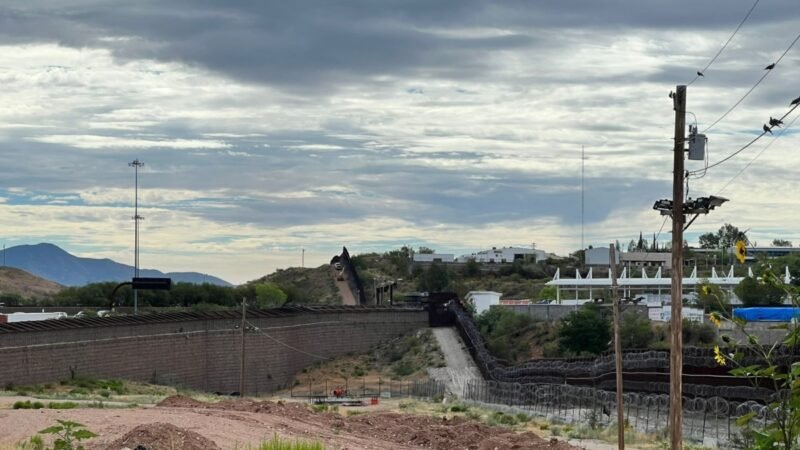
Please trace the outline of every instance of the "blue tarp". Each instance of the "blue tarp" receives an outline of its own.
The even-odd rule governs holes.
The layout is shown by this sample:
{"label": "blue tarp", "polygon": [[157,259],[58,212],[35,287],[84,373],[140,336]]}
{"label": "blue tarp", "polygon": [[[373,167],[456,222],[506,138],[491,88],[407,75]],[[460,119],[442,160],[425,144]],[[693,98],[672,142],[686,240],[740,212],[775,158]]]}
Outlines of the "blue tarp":
{"label": "blue tarp", "polygon": [[743,319],[749,322],[761,321],[790,322],[792,319],[800,317],[800,308],[796,307],[750,307],[746,308],[735,308],[733,311],[733,317]]}

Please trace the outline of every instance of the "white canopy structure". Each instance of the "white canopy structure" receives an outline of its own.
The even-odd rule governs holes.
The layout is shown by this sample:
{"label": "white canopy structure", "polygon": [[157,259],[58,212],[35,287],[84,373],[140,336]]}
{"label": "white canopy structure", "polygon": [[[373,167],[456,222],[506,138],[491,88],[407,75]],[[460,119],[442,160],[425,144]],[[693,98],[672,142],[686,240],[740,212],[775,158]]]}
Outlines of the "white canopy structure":
{"label": "white canopy structure", "polygon": [[[630,297],[633,290],[642,293],[656,293],[660,296],[663,290],[669,294],[671,287],[671,278],[662,276],[662,271],[660,267],[654,277],[648,276],[644,268],[641,268],[641,275],[637,278],[628,273],[628,268],[624,268],[618,278],[617,285],[622,289],[624,294]],[[560,269],[557,270],[552,280],[546,284],[557,288],[557,301],[561,302],[561,290],[574,291],[577,300],[580,291],[588,290],[590,300],[594,289],[607,289],[611,287],[610,267],[609,276],[602,278],[593,278],[593,268],[590,268],[588,273],[585,277],[581,276],[580,271],[576,269],[575,279],[561,278]],[[716,268],[712,268],[710,277],[697,277],[697,267],[695,266],[690,275],[683,278],[683,286],[693,288],[698,284],[702,282],[718,285],[726,290],[731,290],[741,282],[744,277],[734,277],[734,267],[730,266],[728,273],[721,276],[717,273]],[[784,282],[788,284],[792,280],[787,266],[785,267]],[[748,276],[753,277],[752,269],[748,267]]]}

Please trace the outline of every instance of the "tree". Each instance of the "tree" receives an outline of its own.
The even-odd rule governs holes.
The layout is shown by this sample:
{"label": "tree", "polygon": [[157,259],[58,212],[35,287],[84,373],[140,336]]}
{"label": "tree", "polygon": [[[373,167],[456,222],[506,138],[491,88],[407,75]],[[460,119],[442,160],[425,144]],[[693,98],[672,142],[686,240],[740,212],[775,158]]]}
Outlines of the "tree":
{"label": "tree", "polygon": [[629,252],[633,252],[636,248],[636,241],[632,240],[628,243],[627,250]]}
{"label": "tree", "polygon": [[607,349],[611,338],[611,329],[609,320],[603,316],[599,308],[595,305],[589,304],[576,311],[571,313],[562,320],[559,329],[559,345],[563,352],[577,355],[586,354],[597,355]]}
{"label": "tree", "polygon": [[709,232],[703,234],[699,236],[699,242],[700,248],[707,249],[714,249],[719,248],[719,236],[713,233]]}
{"label": "tree", "polygon": [[512,362],[520,361],[529,359],[531,351],[530,342],[526,339],[521,339],[521,335],[535,326],[535,320],[526,314],[519,314],[504,308],[492,308],[476,317],[476,323],[487,344],[489,351],[498,358]]}
{"label": "tree", "polygon": [[699,237],[699,241],[701,248],[729,248],[735,246],[737,241],[742,240],[747,244],[749,244],[749,240],[744,232],[739,230],[740,229],[730,224],[726,223],[715,233],[705,233]]}
{"label": "tree", "polygon": [[543,300],[555,300],[557,296],[557,288],[551,285],[549,286],[545,286],[539,291],[538,295],[538,299]]}
{"label": "tree", "polygon": [[792,247],[792,242],[787,240],[781,239],[774,239],[772,242],[772,246],[777,247]]}
{"label": "tree", "polygon": [[622,314],[620,325],[620,341],[623,348],[648,348],[655,336],[651,326],[650,320],[644,315],[634,311],[628,311]]}
{"label": "tree", "polygon": [[480,274],[480,265],[474,258],[469,258],[465,265],[463,269],[463,273],[465,277],[474,277]]}
{"label": "tree", "polygon": [[764,283],[752,277],[745,277],[734,290],[736,294],[745,306],[773,306],[783,304],[783,299],[786,293],[782,288],[770,283]]}
{"label": "tree", "polygon": [[281,306],[287,299],[287,294],[282,291],[275,283],[260,283],[255,286],[256,298],[259,307],[264,308]]}
{"label": "tree", "polygon": [[437,263],[433,263],[418,277],[417,284],[417,289],[426,292],[441,292],[447,290],[451,282],[451,275],[448,269]]}
{"label": "tree", "polygon": [[421,254],[434,254],[435,252],[435,250],[425,246],[421,246],[420,248],[419,246],[418,253]]}

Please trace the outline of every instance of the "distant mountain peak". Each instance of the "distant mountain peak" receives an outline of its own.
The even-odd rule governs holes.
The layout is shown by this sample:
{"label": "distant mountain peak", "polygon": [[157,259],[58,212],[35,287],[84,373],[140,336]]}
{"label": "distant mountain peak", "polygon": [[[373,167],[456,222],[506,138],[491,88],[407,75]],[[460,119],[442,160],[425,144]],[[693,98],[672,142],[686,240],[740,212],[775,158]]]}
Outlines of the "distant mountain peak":
{"label": "distant mountain peak", "polygon": [[[80,286],[91,283],[109,281],[123,281],[130,280],[134,271],[134,267],[116,262],[108,258],[103,259],[78,257],[51,243],[39,243],[32,245],[20,245],[0,250],[0,261],[5,260],[7,266],[19,268],[37,276],[65,286]],[[158,270],[146,269],[140,269],[140,275],[144,277],[170,277],[174,282],[207,283],[224,286],[231,286],[231,283],[214,276],[195,272],[186,272],[164,273]]]}

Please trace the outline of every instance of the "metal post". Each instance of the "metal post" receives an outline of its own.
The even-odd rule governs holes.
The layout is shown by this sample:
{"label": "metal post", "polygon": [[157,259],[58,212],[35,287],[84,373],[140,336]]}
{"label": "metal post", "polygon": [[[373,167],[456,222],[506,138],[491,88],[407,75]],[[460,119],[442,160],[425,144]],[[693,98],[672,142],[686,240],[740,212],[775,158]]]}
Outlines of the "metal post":
{"label": "metal post", "polygon": [[686,98],[686,86],[678,85],[673,98],[675,113],[674,148],[672,234],[671,324],[670,369],[670,442],[672,450],[682,450],[682,367],[683,363],[682,344],[682,286],[683,264],[683,230],[685,218],[683,213],[684,157]]}
{"label": "metal post", "polygon": [[[134,161],[128,164],[130,167],[134,167],[135,173],[135,213],[133,218],[135,222],[135,227],[134,270],[134,277],[139,277],[139,222],[142,218],[138,213],[138,169],[145,165],[136,158]],[[138,314],[138,290],[134,289],[133,291],[134,297],[134,314]]]}
{"label": "metal post", "polygon": [[246,299],[242,298],[242,311],[241,334],[241,352],[239,390],[240,398],[244,396],[245,388],[245,359],[246,337],[245,333],[246,325]]}
{"label": "metal post", "polygon": [[622,349],[620,337],[620,300],[618,294],[616,253],[614,244],[610,244],[609,249],[609,257],[613,303],[614,352],[615,354],[616,388],[617,412],[618,446],[619,450],[624,450],[624,420],[623,397]]}

